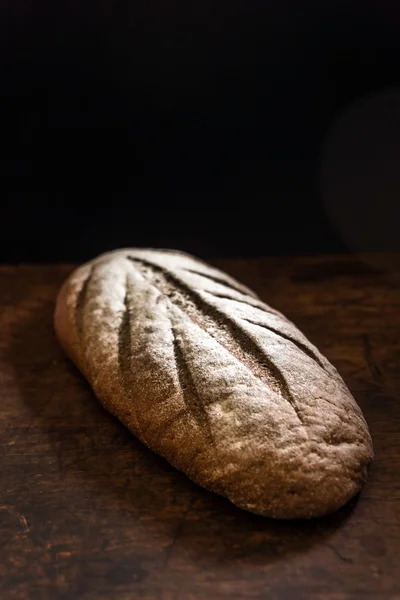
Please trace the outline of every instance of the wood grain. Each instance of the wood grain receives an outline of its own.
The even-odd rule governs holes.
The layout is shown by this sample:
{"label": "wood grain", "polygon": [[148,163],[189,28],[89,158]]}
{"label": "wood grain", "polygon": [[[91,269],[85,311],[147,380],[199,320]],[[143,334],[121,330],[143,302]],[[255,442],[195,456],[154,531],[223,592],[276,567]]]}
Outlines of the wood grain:
{"label": "wood grain", "polygon": [[57,290],[73,266],[24,266],[0,268],[0,311],[1,319],[0,362],[0,598],[44,600],[101,599],[272,599],[400,599],[400,261],[389,257],[362,256],[214,261],[218,265],[254,289],[263,299],[286,314],[337,367],[362,408],[371,430],[376,454],[368,482],[360,498],[331,517],[310,522],[276,522],[241,511],[227,501],[200,488],[147,449],[99,405],[83,378],[59,349],[52,330],[52,314]]}

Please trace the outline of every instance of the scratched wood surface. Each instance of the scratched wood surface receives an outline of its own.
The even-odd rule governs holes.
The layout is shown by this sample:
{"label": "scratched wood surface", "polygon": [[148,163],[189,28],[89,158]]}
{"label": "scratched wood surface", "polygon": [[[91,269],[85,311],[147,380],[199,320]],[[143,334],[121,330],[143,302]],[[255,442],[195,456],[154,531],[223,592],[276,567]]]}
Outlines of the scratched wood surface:
{"label": "scratched wood surface", "polygon": [[291,259],[224,260],[214,262],[252,287],[268,302],[288,315],[338,368],[362,408],[372,431],[376,456],[367,485],[359,498],[333,516],[310,522],[276,522],[241,511],[222,498],[201,489],[139,443],[124,427],[102,409],[84,380],[59,349],[52,330],[52,313],[57,290],[71,266],[24,266],[0,268],[0,446],[0,600],[115,599],[289,599],[400,599],[400,262],[397,257],[362,256]]}

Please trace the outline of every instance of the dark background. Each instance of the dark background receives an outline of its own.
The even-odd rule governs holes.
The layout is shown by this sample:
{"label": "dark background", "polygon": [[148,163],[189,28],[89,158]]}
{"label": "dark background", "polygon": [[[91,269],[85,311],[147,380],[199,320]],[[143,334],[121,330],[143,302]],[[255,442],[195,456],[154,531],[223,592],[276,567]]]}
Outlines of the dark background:
{"label": "dark background", "polygon": [[177,247],[205,257],[295,254],[399,249],[398,237],[400,180],[400,95],[398,89],[400,58],[400,11],[394,2],[273,1],[249,2],[122,0],[51,2],[13,0],[2,4],[0,17],[1,49],[1,124],[0,166],[2,202],[0,244],[1,262],[83,260],[107,249],[126,246]]}

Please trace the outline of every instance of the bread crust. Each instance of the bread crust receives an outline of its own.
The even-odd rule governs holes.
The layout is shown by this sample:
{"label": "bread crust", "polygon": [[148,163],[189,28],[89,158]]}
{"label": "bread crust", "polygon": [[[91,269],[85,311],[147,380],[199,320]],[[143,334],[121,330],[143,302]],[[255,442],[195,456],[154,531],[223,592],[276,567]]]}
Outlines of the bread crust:
{"label": "bread crust", "polygon": [[317,517],[333,512],[352,498],[364,484],[373,453],[370,435],[361,411],[337,371],[287,318],[264,303],[250,290],[224,273],[182,253],[171,251],[124,249],[102,255],[74,271],[64,284],[58,296],[55,313],[55,329],[62,346],[89,382],[100,402],[143,442],[200,485],[229,498],[237,506],[265,516],[284,519]]}

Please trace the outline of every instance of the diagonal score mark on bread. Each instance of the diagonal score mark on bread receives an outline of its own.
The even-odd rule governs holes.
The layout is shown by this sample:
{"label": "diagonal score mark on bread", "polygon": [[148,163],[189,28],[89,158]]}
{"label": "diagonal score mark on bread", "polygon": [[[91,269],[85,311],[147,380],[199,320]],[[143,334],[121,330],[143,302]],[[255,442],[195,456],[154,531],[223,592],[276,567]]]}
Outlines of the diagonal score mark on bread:
{"label": "diagonal score mark on bread", "polygon": [[309,346],[302,342],[289,335],[282,332],[267,324],[258,322],[245,318],[247,322],[258,327],[267,329],[279,337],[290,342],[296,346],[303,352],[311,358],[320,367],[325,370],[326,368],[323,362]]}
{"label": "diagonal score mark on bread", "polygon": [[168,297],[171,302],[176,304],[201,328],[214,338],[213,325],[218,329],[217,341],[224,347],[264,383],[276,389],[292,408],[296,414],[300,422],[303,423],[301,414],[291,393],[285,378],[279,369],[253,339],[236,323],[220,310],[208,302],[193,289],[166,268],[142,258],[128,256],[128,258],[142,274],[145,279]]}
{"label": "diagonal score mark on bread", "polygon": [[[121,371],[125,374],[129,373],[131,366],[131,320],[129,304],[129,281],[126,277],[126,289],[123,302],[124,304],[124,310],[118,332],[118,360]],[[126,377],[124,377],[124,381],[126,381]]]}
{"label": "diagonal score mark on bread", "polygon": [[205,290],[202,292],[210,295],[210,296],[224,300],[228,300],[233,301],[244,304],[246,306],[260,310],[262,312],[269,314],[279,315],[280,314],[272,309],[269,310],[261,305],[254,302],[249,302],[249,298],[244,299],[232,296],[233,295],[222,294],[218,292],[209,292]]}
{"label": "diagonal score mark on bread", "polygon": [[[182,271],[188,273],[217,284],[225,289],[222,293],[214,289],[213,291],[202,289],[203,293],[209,294],[215,298],[231,300],[241,303],[269,314],[274,314],[283,319],[287,319],[283,315],[276,310],[270,307],[268,307],[258,298],[256,294],[244,286],[237,284],[234,285],[229,281],[220,276],[216,276],[193,269],[186,268]],[[229,294],[229,290],[235,292]],[[225,288],[229,288],[227,292]]]}
{"label": "diagonal score mark on bread", "polygon": [[255,297],[255,294],[243,286],[238,284],[234,284],[230,281],[229,281],[227,277],[224,278],[220,276],[211,275],[211,274],[199,271],[194,269],[186,268],[185,271],[192,274],[197,275],[206,279],[208,279],[215,283],[220,284],[237,292],[248,295],[248,296]]}
{"label": "diagonal score mark on bread", "polygon": [[213,444],[214,440],[210,423],[207,412],[204,407],[204,403],[191,374],[190,367],[186,361],[184,349],[178,333],[171,323],[171,329],[173,336],[173,341],[174,355],[176,364],[176,368],[184,402],[187,412],[191,413],[199,425],[205,428],[206,434],[210,442]]}

